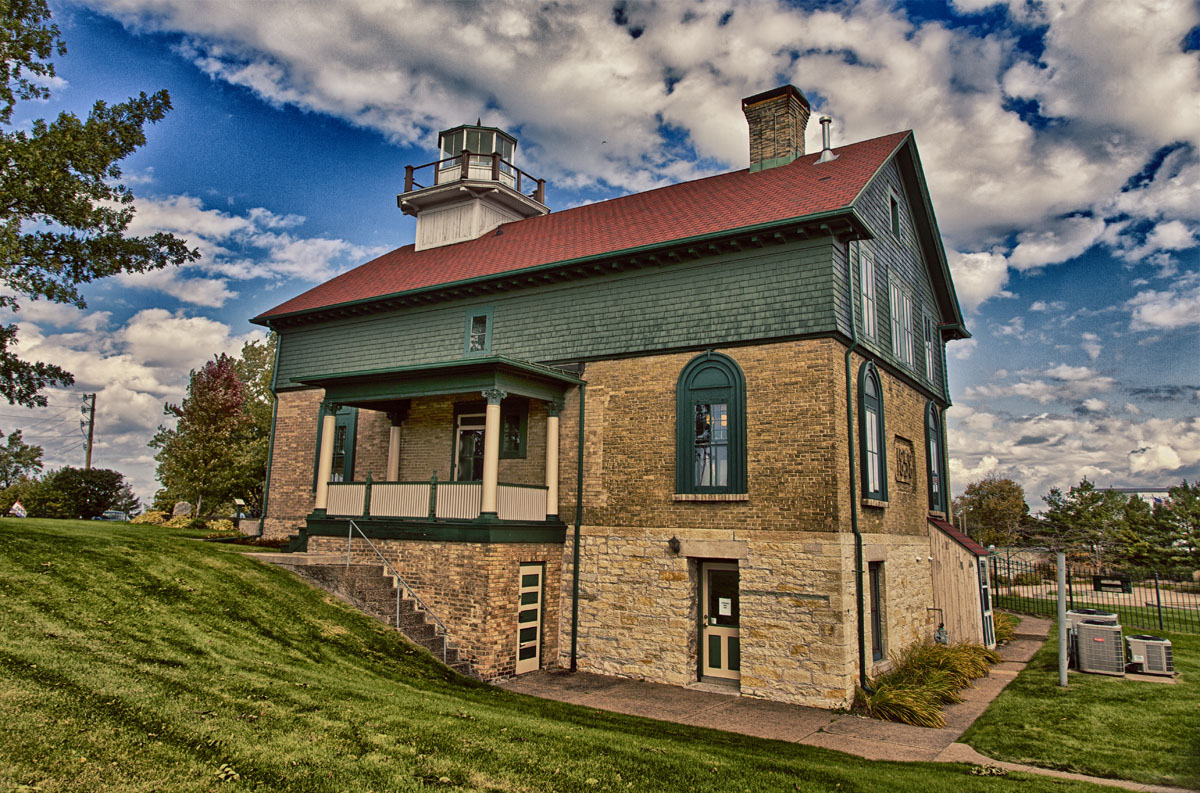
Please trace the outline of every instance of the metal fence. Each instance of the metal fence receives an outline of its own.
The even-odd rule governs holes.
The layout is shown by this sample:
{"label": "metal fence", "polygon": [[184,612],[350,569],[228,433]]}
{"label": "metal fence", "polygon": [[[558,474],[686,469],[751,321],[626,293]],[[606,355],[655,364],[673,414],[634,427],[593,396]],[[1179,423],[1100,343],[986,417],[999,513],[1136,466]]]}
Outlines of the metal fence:
{"label": "metal fence", "polygon": [[[1067,564],[1067,609],[1090,608],[1117,613],[1122,626],[1150,630],[1200,633],[1200,583],[1187,578],[1166,576],[1152,570],[1098,570],[1086,566]],[[1056,614],[1057,588],[1054,561],[1034,562],[994,554],[989,561],[995,608],[1053,618]]]}

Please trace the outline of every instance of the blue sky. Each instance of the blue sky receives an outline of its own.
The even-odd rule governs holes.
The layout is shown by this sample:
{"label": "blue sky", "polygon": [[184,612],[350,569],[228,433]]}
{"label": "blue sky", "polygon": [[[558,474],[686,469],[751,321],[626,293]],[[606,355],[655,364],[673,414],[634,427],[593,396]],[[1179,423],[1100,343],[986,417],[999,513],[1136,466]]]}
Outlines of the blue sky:
{"label": "blue sky", "polygon": [[168,88],[175,108],[124,165],[124,180],[138,196],[137,232],[166,229],[189,239],[205,256],[188,268],[92,284],[87,311],[32,303],[20,312],[22,354],[67,366],[79,380],[46,410],[0,409],[0,428],[44,441],[51,466],[82,462],[75,407],[82,393],[97,392],[97,465],[124,471],[145,499],[155,488],[149,438],[163,418],[162,402],[180,400],[189,370],[262,334],[247,319],[339,272],[412,240],[414,222],[395,207],[405,164],[431,161],[437,130],[480,118],[518,135],[520,166],[548,180],[548,204],[561,208],[746,166],[746,130],[738,102],[744,96],[791,81],[834,121],[835,144],[914,128],[972,340],[951,346],[950,448],[955,491],[983,475],[1011,476],[1023,484],[1035,509],[1046,490],[1090,477],[1102,486],[1161,485],[1200,475],[1200,10],[1191,2],[1056,3],[971,1],[914,3],[627,2],[560,5],[547,17],[532,3],[205,2],[201,0],[95,0],[51,5],[70,53],[59,61],[51,102],[19,106],[14,126],[64,110],[85,114],[95,98],[115,102],[139,92]]}

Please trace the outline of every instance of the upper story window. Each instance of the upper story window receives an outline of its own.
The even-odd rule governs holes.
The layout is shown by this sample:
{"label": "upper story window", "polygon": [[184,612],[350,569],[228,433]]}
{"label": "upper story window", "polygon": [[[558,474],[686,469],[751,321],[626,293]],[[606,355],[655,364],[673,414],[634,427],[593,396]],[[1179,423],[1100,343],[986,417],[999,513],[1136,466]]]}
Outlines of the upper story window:
{"label": "upper story window", "polygon": [[515,148],[515,139],[498,130],[479,127],[462,127],[452,130],[447,130],[441,134],[442,159],[447,160],[440,165],[442,169],[457,168],[462,151],[466,149],[472,153],[472,164],[477,167],[482,161],[476,157],[489,157],[494,153],[498,153],[502,161],[500,165],[501,172],[511,174]]}
{"label": "upper story window", "polygon": [[858,262],[860,290],[860,303],[862,310],[862,330],[864,335],[871,338],[876,337],[876,325],[877,319],[875,265],[873,250],[871,244],[865,240],[854,243]]}
{"label": "upper story window", "polygon": [[941,413],[935,403],[931,401],[926,405],[926,432],[929,509],[935,512],[946,512],[946,495],[942,468],[943,454]]}
{"label": "upper story window", "polygon": [[731,493],[742,494],[746,492],[746,442],[745,379],[740,367],[728,356],[710,351],[695,358],[683,368],[677,386],[677,479],[676,488],[678,493]]}
{"label": "upper story window", "polygon": [[899,200],[896,194],[892,193],[889,197],[889,204],[890,226],[892,233],[898,237],[901,233],[901,212]]}
{"label": "upper story window", "polygon": [[881,381],[873,363],[865,362],[859,369],[859,425],[861,461],[862,497],[882,501],[887,501],[887,476],[885,442],[885,429]]}
{"label": "upper story window", "polygon": [[491,352],[492,326],[492,309],[489,307],[481,309],[473,309],[467,313],[464,346],[464,353],[469,356],[485,354]]}
{"label": "upper story window", "polygon": [[911,367],[914,363],[913,301],[910,295],[900,287],[898,283],[893,282],[890,286],[890,298],[892,341],[892,351],[896,358],[901,362]]}
{"label": "upper story window", "polygon": [[932,383],[934,381],[935,365],[935,352],[936,348],[935,341],[937,333],[936,321],[930,316],[926,315],[924,318],[924,357],[926,378]]}

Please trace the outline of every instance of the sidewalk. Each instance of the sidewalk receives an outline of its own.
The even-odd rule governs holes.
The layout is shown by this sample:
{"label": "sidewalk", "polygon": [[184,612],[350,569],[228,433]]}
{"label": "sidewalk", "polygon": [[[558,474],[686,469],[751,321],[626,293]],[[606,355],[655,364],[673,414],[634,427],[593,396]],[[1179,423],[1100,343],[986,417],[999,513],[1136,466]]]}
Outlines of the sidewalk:
{"label": "sidewalk", "polygon": [[1048,637],[1051,621],[1023,616],[1016,639],[999,649],[1003,662],[993,667],[991,674],[963,692],[965,701],[945,707],[946,727],[938,729],[923,728],[812,708],[741,697],[699,684],[685,688],[585,673],[531,673],[498,684],[506,690],[615,712],[842,751],[872,760],[950,762],[968,763],[1155,793],[1185,793],[1181,789],[1087,776],[992,760],[957,740],[1020,671]]}

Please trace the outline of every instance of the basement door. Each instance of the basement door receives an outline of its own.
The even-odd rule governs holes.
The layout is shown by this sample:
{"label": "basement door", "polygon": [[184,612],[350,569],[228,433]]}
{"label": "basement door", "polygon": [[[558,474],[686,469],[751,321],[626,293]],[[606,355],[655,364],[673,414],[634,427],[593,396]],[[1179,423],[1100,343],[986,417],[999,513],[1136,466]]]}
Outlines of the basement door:
{"label": "basement door", "polygon": [[515,669],[516,675],[540,669],[540,651],[542,628],[542,610],[544,563],[519,565],[519,594],[516,660]]}
{"label": "basement door", "polygon": [[701,567],[701,593],[700,612],[702,616],[702,624],[700,633],[701,677],[735,681],[740,680],[739,584],[738,566],[736,562],[702,562]]}

